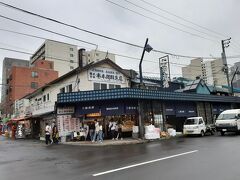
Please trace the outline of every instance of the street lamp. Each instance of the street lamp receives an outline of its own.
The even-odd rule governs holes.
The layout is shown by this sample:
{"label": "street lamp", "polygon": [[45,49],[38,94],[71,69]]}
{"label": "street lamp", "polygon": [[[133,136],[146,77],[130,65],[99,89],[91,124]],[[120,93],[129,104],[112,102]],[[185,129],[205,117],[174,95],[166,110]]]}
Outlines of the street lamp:
{"label": "street lamp", "polygon": [[143,87],[143,83],[142,70],[142,63],[144,56],[146,50],[148,53],[153,49],[148,43],[148,38],[147,38],[144,46],[141,58],[139,65],[140,80],[140,87]]}
{"label": "street lamp", "polygon": [[[138,104],[139,120],[139,132],[140,138],[144,139],[144,120],[143,116],[144,118],[143,109],[143,103],[139,98],[138,100]],[[144,87],[143,86],[142,67],[142,63],[144,56],[146,50],[148,53],[153,49],[148,43],[148,38],[147,38],[144,46],[141,58],[139,65],[140,81],[139,89],[140,88]]]}

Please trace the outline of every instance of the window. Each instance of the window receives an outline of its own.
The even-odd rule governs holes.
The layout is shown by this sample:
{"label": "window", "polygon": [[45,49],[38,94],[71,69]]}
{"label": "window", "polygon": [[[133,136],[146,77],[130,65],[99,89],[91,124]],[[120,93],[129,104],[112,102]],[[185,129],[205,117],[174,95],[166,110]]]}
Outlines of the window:
{"label": "window", "polygon": [[101,84],[101,90],[107,89],[107,84]]}
{"label": "window", "polygon": [[109,84],[109,89],[114,89],[115,87],[115,85],[113,84]]}
{"label": "window", "polygon": [[199,119],[199,124],[203,124],[203,120],[201,119]]}
{"label": "window", "polygon": [[100,83],[94,83],[94,90],[100,90]]}
{"label": "window", "polygon": [[75,68],[72,66],[70,66],[71,71],[73,69]]}
{"label": "window", "polygon": [[107,89],[107,84],[94,83],[94,90],[103,90]]}
{"label": "window", "polygon": [[73,48],[70,48],[70,51],[73,51]]}
{"label": "window", "polygon": [[72,92],[72,84],[71,84],[66,87],[66,92]]}
{"label": "window", "polygon": [[60,89],[60,93],[65,93],[65,87],[64,87]]}
{"label": "window", "polygon": [[70,63],[73,63],[75,61],[71,60],[70,59]]}
{"label": "window", "polygon": [[31,88],[33,89],[37,89],[38,87],[38,83],[36,82],[31,82]]}
{"label": "window", "polygon": [[74,57],[74,55],[72,54],[70,54],[70,57]]}
{"label": "window", "polygon": [[99,56],[99,53],[96,53],[96,56]]}
{"label": "window", "polygon": [[38,77],[38,72],[33,72],[32,71],[31,76],[34,78]]}
{"label": "window", "polygon": [[49,101],[49,92],[47,95],[47,101]]}
{"label": "window", "polygon": [[44,95],[43,98],[43,102],[47,101],[46,100],[46,95]]}
{"label": "window", "polygon": [[109,84],[109,89],[120,88],[121,88],[121,85],[119,85]]}

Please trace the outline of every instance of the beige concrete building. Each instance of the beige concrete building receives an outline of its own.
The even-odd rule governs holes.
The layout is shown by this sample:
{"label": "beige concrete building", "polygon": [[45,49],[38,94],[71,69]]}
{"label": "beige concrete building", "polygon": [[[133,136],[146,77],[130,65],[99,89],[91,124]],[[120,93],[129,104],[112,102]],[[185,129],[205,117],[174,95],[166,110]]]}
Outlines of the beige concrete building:
{"label": "beige concrete building", "polygon": [[196,79],[197,76],[200,76],[205,82],[206,83],[210,85],[226,85],[227,83],[226,75],[225,74],[222,69],[224,67],[222,59],[217,59],[210,61],[202,62],[204,61],[200,58],[191,60],[190,66],[189,64],[188,66],[182,68],[182,74],[184,78],[192,79],[192,80]]}
{"label": "beige concrete building", "polygon": [[210,79],[211,78],[213,82],[213,84],[218,85],[227,85],[227,80],[226,75],[223,71],[223,67],[224,67],[222,59],[217,59],[212,61],[211,61],[212,77],[211,76],[207,77]]}
{"label": "beige concrete building", "polygon": [[195,59],[191,60],[191,61],[190,65],[187,66],[182,68],[182,73],[183,77],[189,79],[193,80],[197,78],[195,77],[201,76],[201,78],[203,73],[202,64],[203,60],[202,58],[199,58]]}
{"label": "beige concrete building", "polygon": [[38,59],[48,60],[54,62],[54,70],[59,72],[59,76],[61,76],[69,72],[78,67],[78,49],[76,45],[69,44],[52,40],[46,40],[40,47],[33,55],[30,59],[30,64],[34,66],[34,62]]}
{"label": "beige concrete building", "polygon": [[59,72],[59,77],[69,72],[78,67],[78,66],[83,67],[93,62],[97,62],[106,58],[111,59],[114,63],[115,61],[115,55],[111,53],[95,50],[85,51],[85,49],[80,49],[79,51],[77,45],[74,45],[56,41],[52,40],[46,40],[40,47],[33,55],[30,59],[30,63],[33,67],[35,61],[38,59],[42,59],[55,62],[54,63],[54,70]]}

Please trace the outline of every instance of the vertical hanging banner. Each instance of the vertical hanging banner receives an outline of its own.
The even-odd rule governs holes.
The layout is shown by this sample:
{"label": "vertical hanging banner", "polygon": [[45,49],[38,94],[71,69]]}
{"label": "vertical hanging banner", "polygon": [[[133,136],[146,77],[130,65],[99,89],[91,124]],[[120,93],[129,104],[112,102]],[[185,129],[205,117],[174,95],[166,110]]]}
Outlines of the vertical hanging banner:
{"label": "vertical hanging banner", "polygon": [[160,58],[159,59],[160,76],[160,80],[162,81],[162,87],[166,88],[169,87],[169,83],[168,83],[170,80],[170,71],[169,56],[167,55],[168,56],[164,56]]}

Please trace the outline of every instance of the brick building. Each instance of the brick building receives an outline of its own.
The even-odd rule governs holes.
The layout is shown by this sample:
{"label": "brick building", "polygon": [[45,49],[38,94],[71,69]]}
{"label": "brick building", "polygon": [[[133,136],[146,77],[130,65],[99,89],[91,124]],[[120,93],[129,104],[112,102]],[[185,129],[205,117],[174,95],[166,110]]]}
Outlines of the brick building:
{"label": "brick building", "polygon": [[58,78],[58,72],[53,70],[54,64],[53,62],[44,60],[39,60],[34,63],[32,67],[21,67],[13,66],[9,74],[7,81],[6,102],[3,107],[4,107],[4,112],[7,114],[12,114],[15,100],[19,99],[28,94],[43,86],[49,82],[57,78]]}

